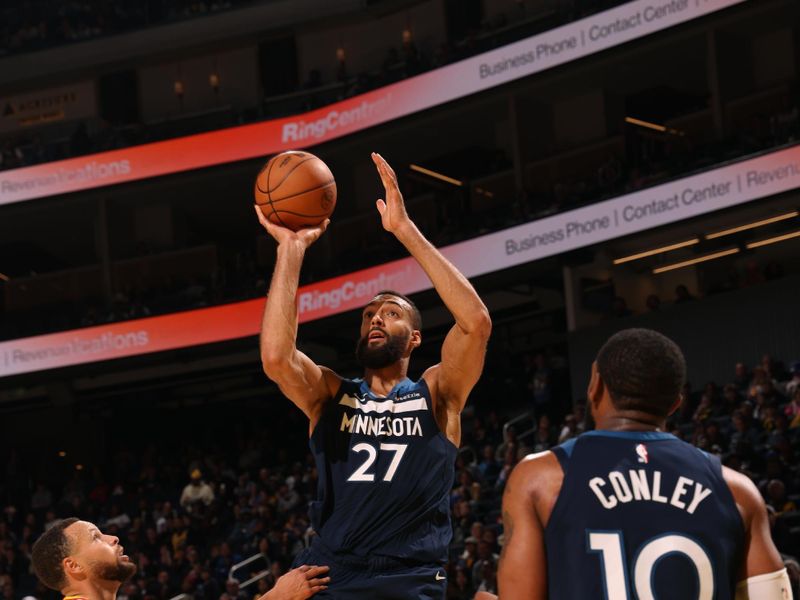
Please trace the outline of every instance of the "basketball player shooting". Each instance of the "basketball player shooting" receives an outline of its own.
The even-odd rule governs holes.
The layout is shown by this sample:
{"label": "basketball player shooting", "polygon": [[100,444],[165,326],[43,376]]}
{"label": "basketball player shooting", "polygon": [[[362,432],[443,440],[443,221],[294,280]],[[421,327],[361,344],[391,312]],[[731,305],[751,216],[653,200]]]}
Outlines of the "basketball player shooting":
{"label": "basketball player shooting", "polygon": [[416,598],[444,598],[446,582],[444,566],[452,533],[449,515],[449,493],[454,477],[454,462],[460,442],[460,414],[481,372],[491,325],[488,311],[467,279],[426,240],[407,214],[394,171],[381,156],[371,155],[385,189],[385,198],[376,202],[382,225],[398,239],[420,265],[456,321],[441,348],[441,362],[427,369],[417,382],[407,378],[410,355],[422,342],[420,313],[411,300],[394,291],[379,291],[363,308],[356,355],[364,370],[363,378],[344,379],[328,368],[318,365],[296,348],[298,279],[305,251],[326,229],[327,224],[295,232],[269,222],[256,210],[261,223],[278,243],[276,263],[263,318],[260,352],[265,372],[309,419],[310,446],[316,461],[319,481],[317,499],[311,506],[311,519],[317,535],[296,561],[330,565],[331,585],[319,598],[384,600]]}
{"label": "basketball player shooting", "polygon": [[[787,572],[771,538],[765,505],[755,485],[744,475],[721,465],[719,459],[663,431],[667,417],[680,406],[680,393],[686,370],[683,354],[674,342],[653,330],[631,329],[614,334],[601,348],[592,367],[588,398],[596,428],[549,451],[528,457],[516,467],[508,481],[503,497],[504,544],[498,579],[500,599],[565,600],[579,598],[605,598],[609,600],[669,598],[708,600],[716,599],[789,600],[792,594]],[[493,596],[481,592],[475,600],[490,600]]]}
{"label": "basketball player shooting", "polygon": [[[73,518],[67,518],[56,522],[39,537],[32,547],[31,564],[39,580],[46,586],[63,594],[65,600],[114,600],[121,585],[132,577],[137,571],[137,567],[124,552],[118,537],[102,533],[93,523]],[[303,565],[281,576],[271,590],[257,600],[304,600],[325,588],[329,580],[325,575],[327,567]]]}

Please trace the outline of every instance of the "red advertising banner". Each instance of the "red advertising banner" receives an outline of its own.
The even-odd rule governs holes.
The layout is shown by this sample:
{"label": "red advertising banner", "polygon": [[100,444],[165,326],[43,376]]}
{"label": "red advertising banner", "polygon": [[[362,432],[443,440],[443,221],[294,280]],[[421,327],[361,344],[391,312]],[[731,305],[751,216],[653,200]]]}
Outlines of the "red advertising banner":
{"label": "red advertising banner", "polygon": [[[800,188],[800,145],[792,147],[570,211],[554,215],[442,248],[442,253],[468,277],[474,277],[734,206]],[[217,342],[256,335],[260,328],[264,298],[243,302],[88,328],[0,342],[0,377]],[[381,289],[392,288],[408,295],[431,288],[431,282],[413,259],[406,258],[300,287],[297,297],[299,321],[307,322],[361,307]]]}
{"label": "red advertising banner", "polygon": [[395,84],[300,115],[65,160],[0,172],[0,205],[143,179],[270,155],[284,150],[313,146],[531,75],[740,3],[747,0],[674,0],[668,3],[653,3],[649,0],[636,0],[615,8]]}

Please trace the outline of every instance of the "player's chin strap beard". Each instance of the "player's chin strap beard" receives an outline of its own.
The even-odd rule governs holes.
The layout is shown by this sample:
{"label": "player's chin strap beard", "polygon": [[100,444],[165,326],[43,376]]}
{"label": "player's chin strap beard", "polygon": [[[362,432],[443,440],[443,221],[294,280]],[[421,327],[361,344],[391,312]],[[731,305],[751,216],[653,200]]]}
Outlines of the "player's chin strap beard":
{"label": "player's chin strap beard", "polygon": [[118,582],[123,583],[130,579],[136,573],[137,567],[133,562],[126,563],[106,564],[96,563],[92,563],[90,567],[95,577],[101,580]]}
{"label": "player's chin strap beard", "polygon": [[370,369],[380,369],[386,367],[395,363],[402,358],[410,338],[410,333],[395,335],[391,335],[385,332],[385,343],[375,347],[369,347],[369,333],[360,338],[357,343],[355,352],[357,360],[362,367]]}

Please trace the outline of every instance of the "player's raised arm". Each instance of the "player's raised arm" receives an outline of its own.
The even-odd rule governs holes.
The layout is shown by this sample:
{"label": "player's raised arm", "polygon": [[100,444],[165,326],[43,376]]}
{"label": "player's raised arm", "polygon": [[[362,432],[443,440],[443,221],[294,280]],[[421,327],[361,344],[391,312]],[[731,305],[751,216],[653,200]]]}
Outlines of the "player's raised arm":
{"label": "player's raised arm", "polygon": [[790,600],[792,596],[790,583],[780,555],[772,540],[765,503],[756,487],[748,477],[724,466],[723,473],[726,482],[731,490],[745,526],[745,549],[746,553],[738,579],[736,594],[736,600]]}
{"label": "player's raised arm", "polygon": [[318,366],[308,357],[297,349],[296,340],[298,323],[296,297],[299,281],[299,275],[305,251],[327,229],[328,219],[319,227],[303,229],[296,232],[269,222],[256,206],[256,213],[261,224],[278,243],[276,262],[268,295],[261,328],[260,345],[261,360],[265,374],[278,385],[283,393],[309,417],[311,430],[316,423],[322,402],[332,396],[332,388],[338,379],[330,370]]}
{"label": "player's raised arm", "polygon": [[498,594],[501,599],[545,600],[547,596],[547,567],[543,524],[536,507],[550,501],[538,496],[551,488],[554,472],[560,470],[555,457],[549,451],[525,459],[514,468],[505,488],[502,501],[502,510],[504,542],[498,569]]}
{"label": "player's raised arm", "polygon": [[373,152],[372,156],[385,189],[386,198],[376,201],[384,228],[395,235],[424,270],[456,322],[443,343],[441,363],[426,372],[426,380],[434,382],[434,393],[438,401],[445,400],[448,411],[461,412],[470,391],[477,381],[483,368],[486,346],[491,330],[491,321],[488,310],[466,277],[435,248],[422,234],[408,216],[394,171],[380,155]]}

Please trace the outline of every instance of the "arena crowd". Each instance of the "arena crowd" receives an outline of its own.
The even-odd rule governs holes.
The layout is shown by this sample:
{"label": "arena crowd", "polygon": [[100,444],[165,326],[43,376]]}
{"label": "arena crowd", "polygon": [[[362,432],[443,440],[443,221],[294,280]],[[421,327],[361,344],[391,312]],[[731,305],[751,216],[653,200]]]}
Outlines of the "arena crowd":
{"label": "arena crowd", "polygon": [[[306,508],[316,488],[316,471],[305,446],[303,417],[282,398],[272,398],[275,403],[286,402],[284,424],[277,430],[262,423],[250,431],[216,422],[213,432],[197,423],[182,431],[179,423],[160,423],[174,436],[145,435],[139,430],[115,441],[104,459],[78,470],[65,459],[61,470],[55,457],[41,457],[38,463],[11,450],[4,456],[5,470],[0,495],[0,600],[59,598],[39,585],[30,571],[30,545],[57,517],[75,516],[94,521],[105,531],[119,536],[127,552],[139,566],[138,574],[121,590],[120,600],[167,600],[183,593],[197,600],[249,600],[265,593],[314,534],[309,525]],[[502,368],[488,368],[463,420],[464,432],[451,494],[453,535],[448,566],[448,599],[469,599],[479,590],[495,591],[497,563],[504,537],[499,508],[504,485],[515,464],[527,454],[548,449],[582,432],[587,424],[585,403],[568,401],[565,360],[553,350],[519,356]],[[798,593],[800,569],[795,557],[800,556],[800,467],[797,459],[800,442],[800,360],[787,366],[766,354],[757,365],[734,364],[727,382],[685,387],[683,405],[668,423],[673,434],[721,457],[724,464],[749,476],[761,490],[769,510],[772,533]],[[520,405],[519,412],[489,400],[487,389],[513,390]],[[231,574],[232,566],[257,554],[255,561]],[[256,575],[257,581],[243,588],[242,583]]]}

